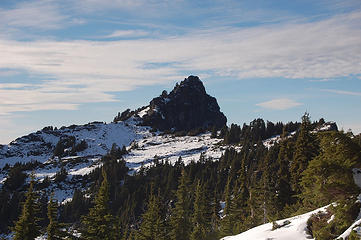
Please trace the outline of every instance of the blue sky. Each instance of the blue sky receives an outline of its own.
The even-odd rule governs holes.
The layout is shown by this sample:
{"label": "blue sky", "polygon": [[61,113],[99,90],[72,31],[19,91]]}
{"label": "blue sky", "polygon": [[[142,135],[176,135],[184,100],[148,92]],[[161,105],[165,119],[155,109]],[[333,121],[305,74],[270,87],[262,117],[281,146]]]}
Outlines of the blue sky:
{"label": "blue sky", "polygon": [[47,0],[25,1],[1,0],[0,5],[0,143],[7,143],[20,136],[50,125],[60,127],[64,125],[79,124],[97,120],[110,122],[117,112],[145,105],[164,89],[171,90],[175,84],[191,74],[200,76],[210,94],[217,98],[221,108],[228,118],[228,123],[242,124],[259,117],[273,121],[297,121],[306,110],[314,121],[322,117],[336,122],[345,130],[352,129],[355,134],[361,131],[361,1],[355,0],[250,1],[222,0],[187,1],[183,0],[69,0],[57,1]]}

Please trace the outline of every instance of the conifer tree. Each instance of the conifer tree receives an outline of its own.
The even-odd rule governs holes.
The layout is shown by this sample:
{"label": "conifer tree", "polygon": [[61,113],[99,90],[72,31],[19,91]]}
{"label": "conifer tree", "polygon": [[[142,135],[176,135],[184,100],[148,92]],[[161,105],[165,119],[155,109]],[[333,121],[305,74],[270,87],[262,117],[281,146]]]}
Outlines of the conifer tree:
{"label": "conifer tree", "polygon": [[227,184],[224,192],[225,206],[223,210],[223,217],[221,223],[221,227],[220,232],[221,236],[226,236],[233,235],[233,226],[234,224],[231,212],[232,199],[232,195],[231,178],[229,177],[227,181]]}
{"label": "conifer tree", "polygon": [[47,214],[49,221],[49,223],[47,227],[47,240],[56,240],[61,239],[60,237],[59,224],[57,220],[57,210],[58,204],[57,200],[54,199],[54,193],[52,193],[47,207]]}
{"label": "conifer tree", "polygon": [[353,177],[352,169],[358,165],[361,161],[361,150],[360,146],[353,142],[351,138],[342,132],[327,132],[323,133],[320,133],[320,147],[321,151],[319,155],[311,161],[308,167],[305,171],[303,175],[301,184],[303,188],[302,196],[304,205],[308,207],[320,206],[331,202],[335,200],[344,199],[350,196],[350,195],[358,193],[359,189],[355,184]]}
{"label": "conifer tree", "polygon": [[83,223],[85,227],[82,237],[87,240],[95,240],[99,239],[110,240],[115,240],[117,236],[114,224],[114,219],[109,210],[109,184],[107,179],[107,175],[103,167],[102,172],[103,180],[100,187],[94,202],[95,205],[89,210],[89,214],[83,218]]}
{"label": "conifer tree", "polygon": [[165,225],[163,218],[164,219],[161,213],[160,202],[159,197],[154,195],[155,194],[151,194],[151,195],[148,202],[147,210],[142,216],[142,221],[138,235],[137,240],[151,240],[155,239],[160,240],[165,240],[166,238]]}
{"label": "conifer tree", "polygon": [[217,186],[214,191],[214,194],[212,204],[212,212],[211,221],[212,231],[213,235],[217,235],[219,230],[220,218],[219,213],[221,209],[220,207],[219,200],[217,196]]}
{"label": "conifer tree", "polygon": [[176,194],[177,200],[175,204],[175,208],[173,209],[170,221],[170,228],[171,226],[170,236],[172,240],[189,240],[190,235],[192,227],[191,224],[191,198],[189,188],[189,180],[187,175],[184,169],[180,178],[178,188]]}
{"label": "conifer tree", "polygon": [[190,239],[193,240],[206,240],[209,235],[211,231],[211,211],[210,213],[211,208],[210,203],[206,195],[206,187],[198,181],[196,188],[195,195],[192,221],[193,229]]}
{"label": "conifer tree", "polygon": [[236,234],[246,230],[244,223],[244,222],[246,218],[249,214],[249,209],[247,203],[249,197],[249,193],[247,185],[245,166],[245,159],[243,159],[240,170],[238,172],[238,177],[234,185],[233,192],[233,198],[231,202],[230,210],[231,220],[233,227],[232,231]]}
{"label": "conifer tree", "polygon": [[278,155],[278,145],[273,145],[269,150],[265,158],[264,162],[262,180],[263,202],[262,206],[263,210],[263,222],[261,223],[266,223],[276,218],[279,211],[279,205],[277,197],[277,189],[276,184],[279,177],[277,174],[277,167],[276,163]]}
{"label": "conifer tree", "polygon": [[23,205],[22,212],[18,220],[15,224],[14,231],[14,240],[32,240],[36,238],[40,233],[40,228],[38,224],[39,219],[37,217],[37,213],[39,212],[38,203],[37,205],[38,196],[34,189],[35,179],[34,175],[32,174],[29,188],[26,194],[26,199]]}
{"label": "conifer tree", "polygon": [[291,161],[289,154],[288,146],[287,142],[285,138],[285,130],[284,130],[280,144],[280,148],[277,159],[277,164],[279,168],[277,172],[276,187],[277,195],[278,209],[280,214],[282,210],[287,204],[291,204],[292,200],[292,190],[290,184],[290,178],[289,165]]}
{"label": "conifer tree", "polygon": [[292,187],[293,191],[297,194],[301,193],[301,189],[300,182],[302,176],[302,172],[307,168],[308,164],[317,154],[317,144],[316,139],[314,135],[311,131],[312,130],[312,126],[309,115],[308,113],[305,113],[302,118],[302,121],[299,133],[296,141],[295,150],[293,157],[293,160],[290,166],[291,178]]}

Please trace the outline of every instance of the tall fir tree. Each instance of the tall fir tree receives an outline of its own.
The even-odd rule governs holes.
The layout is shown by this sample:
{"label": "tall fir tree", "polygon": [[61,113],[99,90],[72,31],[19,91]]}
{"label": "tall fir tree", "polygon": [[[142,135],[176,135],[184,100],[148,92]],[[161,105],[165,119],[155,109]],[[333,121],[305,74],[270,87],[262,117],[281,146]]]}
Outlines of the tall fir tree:
{"label": "tall fir tree", "polygon": [[301,184],[303,188],[302,196],[305,207],[310,208],[327,204],[336,200],[345,199],[359,192],[359,188],[355,184],[352,169],[361,164],[361,148],[347,135],[341,132],[327,132],[323,133],[320,133],[320,145],[321,151],[319,155],[311,161],[308,167],[304,172]]}
{"label": "tall fir tree", "polygon": [[307,168],[309,162],[317,155],[317,151],[318,147],[315,135],[311,132],[312,128],[312,124],[311,123],[309,114],[305,113],[302,118],[302,122],[297,138],[292,162],[290,166],[291,179],[292,189],[296,194],[301,194],[301,187],[300,183],[303,171]]}
{"label": "tall fir tree", "polygon": [[192,222],[193,228],[193,230],[190,237],[191,240],[205,240],[209,237],[212,230],[211,225],[211,205],[209,199],[206,195],[207,195],[206,191],[207,189],[205,185],[201,183],[199,179],[198,181],[195,193]]}
{"label": "tall fir tree", "polygon": [[222,237],[225,236],[233,235],[233,230],[234,222],[232,218],[233,216],[231,212],[232,198],[233,197],[232,194],[231,177],[229,175],[227,182],[224,192],[225,208],[224,206],[223,213],[223,217],[221,221],[220,234]]}
{"label": "tall fir tree", "polygon": [[89,214],[83,218],[84,229],[82,237],[87,240],[95,240],[99,239],[110,240],[116,240],[118,236],[117,235],[114,218],[110,213],[109,208],[109,184],[107,179],[107,175],[103,167],[102,172],[103,180],[94,201],[94,206],[89,210]]}
{"label": "tall fir tree", "polygon": [[18,221],[15,223],[14,232],[14,240],[32,240],[36,238],[40,233],[40,228],[38,224],[39,220],[37,216],[39,209],[38,202],[37,204],[38,199],[38,195],[34,189],[35,181],[34,173],[33,175],[32,173],[29,188],[26,194],[26,199],[23,205],[21,214]]}
{"label": "tall fir tree", "polygon": [[47,216],[49,220],[49,223],[47,227],[47,240],[58,240],[62,238],[60,236],[61,234],[59,227],[60,228],[59,224],[57,220],[58,208],[58,203],[56,199],[54,199],[54,193],[52,193],[49,200],[47,208]]}
{"label": "tall fir tree", "polygon": [[284,128],[280,143],[280,148],[277,159],[277,164],[279,168],[277,172],[276,187],[277,194],[278,210],[280,217],[287,217],[282,215],[282,211],[285,206],[292,204],[292,194],[293,196],[292,189],[290,183],[290,178],[289,165],[291,161],[289,146],[286,140],[286,132]]}
{"label": "tall fir tree", "polygon": [[166,238],[166,231],[165,227],[164,216],[162,216],[161,206],[161,202],[160,201],[159,196],[156,196],[152,193],[149,199],[147,208],[146,212],[142,215],[142,222],[140,228],[140,230],[137,235],[137,240],[165,240]]}
{"label": "tall fir tree", "polygon": [[170,220],[170,225],[171,229],[170,234],[170,238],[173,240],[189,240],[192,228],[191,221],[191,215],[192,211],[191,207],[191,196],[189,186],[189,180],[187,174],[183,169],[179,182],[178,187],[176,194],[176,201],[174,209],[172,210],[172,214]]}

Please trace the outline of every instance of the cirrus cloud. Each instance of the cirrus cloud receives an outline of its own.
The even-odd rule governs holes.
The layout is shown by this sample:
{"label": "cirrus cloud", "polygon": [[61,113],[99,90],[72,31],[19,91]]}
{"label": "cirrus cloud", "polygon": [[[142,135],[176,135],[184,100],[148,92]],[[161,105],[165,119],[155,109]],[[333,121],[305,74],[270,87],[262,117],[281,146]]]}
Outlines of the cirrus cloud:
{"label": "cirrus cloud", "polygon": [[[114,92],[127,91],[140,86],[158,84],[184,78],[184,72],[211,72],[213,76],[221,78],[230,76],[240,80],[250,78],[270,78],[279,77],[296,79],[301,78],[310,78],[325,79],[360,74],[361,50],[361,11],[348,14],[340,15],[321,21],[309,23],[302,22],[243,28],[229,27],[192,31],[180,36],[163,36],[156,38],[137,39],[133,40],[101,41],[80,40],[76,41],[56,41],[52,40],[23,42],[14,40],[0,40],[0,69],[10,70],[15,69],[31,75],[37,75],[43,81],[30,89],[0,89],[2,114],[19,111],[33,111],[50,107],[72,109],[82,103],[115,101]],[[299,103],[284,99],[278,100],[279,109],[285,109],[299,105]],[[18,107],[8,107],[3,101],[10,102]],[[266,102],[258,105],[264,107],[271,106]]]}
{"label": "cirrus cloud", "polygon": [[280,99],[275,99],[268,101],[256,104],[257,106],[268,109],[275,110],[285,110],[302,105],[304,105],[303,104],[287,98],[278,98]]}

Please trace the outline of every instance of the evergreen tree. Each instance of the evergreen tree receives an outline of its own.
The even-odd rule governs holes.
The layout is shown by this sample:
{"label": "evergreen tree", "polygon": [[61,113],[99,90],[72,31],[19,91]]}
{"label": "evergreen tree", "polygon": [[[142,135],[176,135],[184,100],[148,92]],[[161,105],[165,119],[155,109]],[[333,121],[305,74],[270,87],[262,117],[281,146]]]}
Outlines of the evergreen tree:
{"label": "evergreen tree", "polygon": [[218,132],[217,134],[217,129],[214,125],[211,131],[211,138],[217,138]]}
{"label": "evergreen tree", "polygon": [[289,165],[291,161],[289,150],[287,142],[285,138],[285,132],[284,130],[280,144],[280,148],[277,159],[277,164],[279,168],[277,172],[276,187],[277,194],[278,210],[280,214],[281,212],[285,206],[291,204],[292,202],[292,191],[290,183],[290,178]]}
{"label": "evergreen tree", "polygon": [[48,204],[47,210],[47,214],[49,221],[49,223],[47,227],[47,240],[56,240],[61,239],[60,236],[59,224],[57,220],[57,210],[58,204],[57,200],[54,199],[54,193],[52,193]]}
{"label": "evergreen tree", "polygon": [[317,148],[318,150],[316,139],[314,135],[311,131],[312,130],[312,126],[309,115],[308,113],[305,113],[302,118],[302,121],[299,133],[296,141],[295,150],[293,157],[293,160],[290,166],[291,180],[292,187],[293,191],[297,194],[301,193],[301,189],[300,182],[302,176],[302,172],[307,168],[308,164],[317,154]]}
{"label": "evergreen tree", "polygon": [[191,224],[191,197],[189,189],[189,180],[187,175],[184,169],[180,178],[178,188],[176,194],[177,200],[175,204],[175,208],[173,209],[170,221],[171,230],[170,232],[170,236],[172,240],[189,240],[192,227]]}
{"label": "evergreen tree", "polygon": [[193,212],[192,222],[193,228],[190,239],[193,240],[206,240],[209,235],[211,231],[211,211],[210,213],[211,208],[210,203],[206,195],[206,188],[202,183],[201,185],[200,180],[199,179],[196,187]]}
{"label": "evergreen tree", "polygon": [[276,164],[277,159],[278,155],[278,145],[273,145],[269,150],[265,158],[264,162],[262,178],[263,198],[264,200],[262,205],[263,211],[263,222],[261,223],[266,223],[270,221],[275,219],[280,210],[280,206],[277,200],[277,179],[280,179],[277,175],[278,166]]}
{"label": "evergreen tree", "polygon": [[35,179],[34,175],[32,174],[29,188],[26,194],[26,199],[23,205],[22,212],[18,220],[15,224],[14,231],[14,240],[32,240],[36,238],[40,233],[40,228],[38,224],[39,219],[37,218],[37,214],[39,210],[37,203],[38,196],[34,189]]}
{"label": "evergreen tree", "polygon": [[89,240],[98,240],[96,239],[112,240],[116,239],[117,235],[115,229],[113,216],[109,213],[109,184],[107,178],[106,171],[102,167],[102,172],[103,180],[100,187],[94,202],[96,204],[89,210],[89,214],[83,218],[83,223],[85,227],[83,234],[84,239]]}
{"label": "evergreen tree", "polygon": [[359,191],[354,182],[352,171],[352,169],[361,163],[361,150],[360,146],[353,142],[351,138],[342,132],[326,132],[320,134],[321,141],[320,142],[321,151],[319,155],[311,161],[307,169],[303,175],[301,184],[303,188],[302,196],[304,204],[308,207],[314,207],[326,204],[338,199],[344,199],[353,194],[355,194]]}
{"label": "evergreen tree", "polygon": [[220,232],[221,236],[226,236],[233,235],[233,227],[234,223],[232,217],[231,210],[232,198],[232,194],[231,179],[229,176],[228,178],[225,190],[224,192],[225,206],[223,210],[223,217],[221,223],[221,227]]}
{"label": "evergreen tree", "polygon": [[164,218],[162,215],[160,206],[161,204],[159,199],[160,198],[154,195],[152,193],[149,199],[147,210],[142,216],[142,221],[138,235],[137,239],[140,240],[165,240],[166,236]]}

